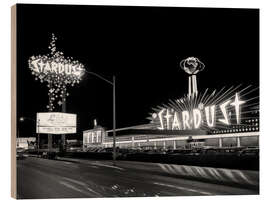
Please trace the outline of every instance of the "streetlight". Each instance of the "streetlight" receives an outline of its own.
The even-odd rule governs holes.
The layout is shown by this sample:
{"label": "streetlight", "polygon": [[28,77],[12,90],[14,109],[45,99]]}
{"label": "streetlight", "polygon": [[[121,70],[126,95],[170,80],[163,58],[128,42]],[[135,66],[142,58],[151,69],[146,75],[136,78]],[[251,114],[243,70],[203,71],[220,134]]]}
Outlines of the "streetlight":
{"label": "streetlight", "polygon": [[96,73],[89,71],[85,71],[87,70],[83,71],[89,74],[93,75],[102,80],[113,86],[113,163],[115,166],[116,156],[116,107],[115,102],[116,104],[115,99],[115,76],[113,76],[113,80],[111,81],[108,80]]}
{"label": "streetlight", "polygon": [[[36,126],[38,130],[37,134],[38,136],[37,144],[38,154],[39,156],[39,149],[40,141],[39,126],[39,118],[37,121],[37,126]],[[24,117],[20,117],[20,120],[19,118],[20,122],[25,122],[23,121],[28,120],[33,121],[36,125],[36,120],[32,119],[33,118]]]}

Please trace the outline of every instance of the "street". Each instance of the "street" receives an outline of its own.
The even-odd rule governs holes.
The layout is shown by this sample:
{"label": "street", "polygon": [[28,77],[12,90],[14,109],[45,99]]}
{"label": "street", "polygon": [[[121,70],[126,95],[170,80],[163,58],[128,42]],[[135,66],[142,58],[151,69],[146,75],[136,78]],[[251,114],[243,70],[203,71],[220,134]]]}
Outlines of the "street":
{"label": "street", "polygon": [[121,197],[172,196],[184,196],[207,195],[239,195],[258,194],[257,190],[248,189],[202,182],[198,181],[184,179],[177,177],[168,176],[164,174],[153,173],[143,170],[143,162],[141,170],[130,167],[132,163],[139,166],[140,162],[126,162],[122,161],[121,164],[114,166],[111,161],[84,160],[74,159],[51,160],[33,157],[28,157],[22,160],[17,160],[17,199],[23,199],[36,198],[40,199],[45,198],[66,198],[107,197]]}

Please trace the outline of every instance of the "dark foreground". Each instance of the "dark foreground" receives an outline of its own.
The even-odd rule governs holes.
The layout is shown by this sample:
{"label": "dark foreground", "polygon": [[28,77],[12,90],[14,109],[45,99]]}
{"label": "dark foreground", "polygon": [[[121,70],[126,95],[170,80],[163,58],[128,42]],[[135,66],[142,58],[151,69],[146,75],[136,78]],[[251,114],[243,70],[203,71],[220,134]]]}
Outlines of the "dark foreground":
{"label": "dark foreground", "polygon": [[36,198],[40,199],[45,198],[75,198],[98,197],[129,197],[164,196],[184,196],[207,195],[245,195],[258,194],[260,191],[230,186],[220,185],[191,180],[184,179],[177,177],[168,176],[165,174],[152,173],[148,171],[131,169],[130,164],[141,164],[137,162],[132,163],[128,162],[122,162],[120,166],[113,166],[111,161],[93,161],[89,160],[81,161],[75,159],[65,160],[50,160],[32,157],[28,157],[25,159],[17,161],[17,198],[22,199]]}

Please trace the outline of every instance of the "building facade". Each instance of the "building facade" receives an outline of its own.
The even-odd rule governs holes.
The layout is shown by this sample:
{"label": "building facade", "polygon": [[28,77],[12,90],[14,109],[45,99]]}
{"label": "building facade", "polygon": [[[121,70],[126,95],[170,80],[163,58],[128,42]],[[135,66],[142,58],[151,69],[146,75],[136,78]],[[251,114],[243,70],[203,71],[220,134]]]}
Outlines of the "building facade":
{"label": "building facade", "polygon": [[[161,105],[153,108],[148,117],[149,123],[120,129],[116,129],[116,146],[122,148],[161,148],[166,149],[189,148],[205,146],[224,147],[259,146],[259,88],[251,85],[244,87],[242,85],[234,86],[228,88],[224,87],[219,90],[215,89],[211,90],[208,88],[203,91],[198,92],[197,79],[197,74],[203,70],[205,66],[200,60],[194,57],[189,57],[181,61],[180,66],[188,75],[188,94],[174,100],[170,99],[167,103]],[[112,130],[105,131],[103,128],[96,128],[83,132],[84,146],[88,147],[92,146],[109,147],[113,147],[113,141]],[[96,138],[99,133],[100,139]]]}
{"label": "building facade", "polygon": [[[246,125],[237,126],[233,126],[229,129],[225,129],[209,131],[199,130],[176,130],[172,131],[166,130],[158,130],[156,125],[152,123],[128,127],[126,128],[116,129],[116,146],[120,148],[130,148],[137,149],[135,148],[154,149],[175,149],[184,148],[189,149],[195,147],[259,147],[259,121],[258,117],[253,119],[249,119],[245,121]],[[112,130],[105,131],[104,128],[100,128],[84,131],[83,136],[83,145],[85,149],[89,147],[96,147],[107,148],[113,146],[113,141]]]}
{"label": "building facade", "polygon": [[88,148],[95,147],[103,147],[104,145],[104,140],[106,136],[106,133],[104,128],[100,126],[95,126],[93,129],[89,130],[83,131],[83,148],[84,150]]}
{"label": "building facade", "polygon": [[16,138],[16,147],[19,148],[30,149],[34,149],[36,145],[36,137],[18,137],[20,138]]}

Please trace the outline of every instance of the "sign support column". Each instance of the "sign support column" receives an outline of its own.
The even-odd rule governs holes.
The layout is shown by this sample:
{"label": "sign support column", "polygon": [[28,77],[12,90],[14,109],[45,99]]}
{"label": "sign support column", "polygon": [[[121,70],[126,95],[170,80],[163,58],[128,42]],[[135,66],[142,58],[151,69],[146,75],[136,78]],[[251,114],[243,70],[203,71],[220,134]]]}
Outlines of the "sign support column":
{"label": "sign support column", "polygon": [[[66,90],[65,87],[63,91],[62,106],[62,112],[65,113],[66,113]],[[61,136],[61,140],[62,150],[65,151],[66,151],[66,139],[65,134],[62,134]]]}
{"label": "sign support column", "polygon": [[[53,146],[52,145],[52,141],[53,143],[52,137],[53,135],[52,134],[48,134],[48,152],[52,151]],[[52,112],[53,110],[51,104],[49,107],[49,112]],[[52,95],[50,93],[49,96],[49,103],[50,105]],[[49,82],[49,89],[53,88],[52,87],[52,82]]]}
{"label": "sign support column", "polygon": [[219,147],[222,147],[222,138],[217,139],[219,140]]}
{"label": "sign support column", "polygon": [[175,151],[176,147],[176,140],[174,140],[173,143],[173,148]]}

